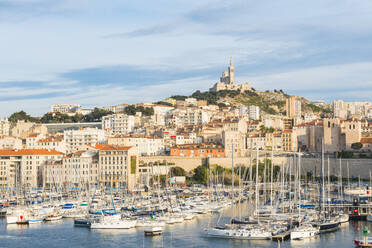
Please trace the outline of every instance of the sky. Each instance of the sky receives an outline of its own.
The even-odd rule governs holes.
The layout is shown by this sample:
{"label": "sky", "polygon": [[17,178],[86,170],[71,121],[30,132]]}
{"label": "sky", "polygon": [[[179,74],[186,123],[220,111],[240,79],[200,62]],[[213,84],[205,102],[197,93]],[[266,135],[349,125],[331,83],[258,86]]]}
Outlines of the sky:
{"label": "sky", "polygon": [[188,95],[197,90],[207,91],[219,78],[228,65],[231,55],[235,67],[236,81],[240,83],[249,82],[256,90],[268,90],[281,89],[292,95],[299,95],[312,100],[324,100],[328,102],[338,99],[349,101],[370,101],[372,91],[372,0],[316,0],[308,1],[288,0],[262,1],[240,0],[219,1],[161,0],[156,1],[96,0],[0,0],[0,116],[5,117],[16,111],[23,110],[33,115],[39,116],[50,110],[50,105],[57,103],[78,103],[87,108],[126,103],[153,102],[175,94]]}

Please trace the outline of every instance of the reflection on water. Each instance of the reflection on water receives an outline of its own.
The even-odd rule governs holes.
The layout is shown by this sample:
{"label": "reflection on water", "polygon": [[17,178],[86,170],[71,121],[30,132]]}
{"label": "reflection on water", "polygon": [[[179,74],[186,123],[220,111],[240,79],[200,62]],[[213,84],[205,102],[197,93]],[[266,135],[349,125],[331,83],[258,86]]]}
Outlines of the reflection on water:
{"label": "reflection on water", "polygon": [[99,233],[101,235],[132,235],[137,233],[138,231],[138,229],[89,229],[90,232]]}

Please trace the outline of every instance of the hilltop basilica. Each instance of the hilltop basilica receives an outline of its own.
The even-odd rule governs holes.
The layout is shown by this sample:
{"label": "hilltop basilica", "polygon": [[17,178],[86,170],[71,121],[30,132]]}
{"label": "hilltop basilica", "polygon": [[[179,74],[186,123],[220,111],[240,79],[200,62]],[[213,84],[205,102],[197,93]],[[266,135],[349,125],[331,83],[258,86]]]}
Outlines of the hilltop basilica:
{"label": "hilltop basilica", "polygon": [[228,71],[224,71],[219,81],[211,88],[210,87],[210,91],[232,90],[246,91],[251,89],[249,83],[240,84],[240,85],[235,84],[235,76],[234,67],[232,64],[232,57],[230,57],[230,64],[228,68]]}

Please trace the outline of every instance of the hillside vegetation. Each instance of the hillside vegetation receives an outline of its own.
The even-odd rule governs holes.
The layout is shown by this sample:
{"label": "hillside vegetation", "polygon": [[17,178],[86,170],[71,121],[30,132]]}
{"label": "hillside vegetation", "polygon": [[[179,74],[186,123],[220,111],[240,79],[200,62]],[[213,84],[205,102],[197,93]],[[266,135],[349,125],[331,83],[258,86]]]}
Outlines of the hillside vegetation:
{"label": "hillside vegetation", "polygon": [[[265,113],[270,114],[285,114],[285,109],[286,99],[291,96],[281,90],[267,91],[259,91],[253,90],[242,92],[230,90],[226,90],[215,92],[208,91],[202,92],[198,90],[190,96],[186,96],[178,95],[170,97],[177,100],[183,100],[188,97],[192,97],[198,100],[206,100],[208,104],[212,104],[220,106],[224,106],[228,105],[237,107],[242,106],[248,106],[252,105],[259,106],[261,110]],[[302,102],[302,113],[313,113],[321,115],[326,115],[331,113],[329,106],[323,108],[316,106],[306,99],[301,97],[297,98]]]}

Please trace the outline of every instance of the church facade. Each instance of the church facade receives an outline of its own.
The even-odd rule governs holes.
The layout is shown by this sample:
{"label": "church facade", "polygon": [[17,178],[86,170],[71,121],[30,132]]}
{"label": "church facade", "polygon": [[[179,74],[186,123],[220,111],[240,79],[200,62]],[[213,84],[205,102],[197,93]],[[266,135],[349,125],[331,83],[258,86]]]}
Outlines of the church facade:
{"label": "church facade", "polygon": [[230,64],[227,71],[224,71],[221,76],[219,82],[215,83],[215,84],[211,89],[210,87],[210,91],[233,90],[237,90],[242,92],[247,90],[251,90],[249,83],[239,84],[235,84],[235,69],[233,65],[232,64],[232,57],[230,57]]}

